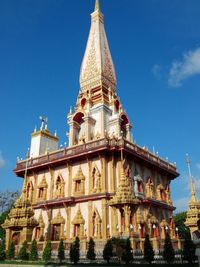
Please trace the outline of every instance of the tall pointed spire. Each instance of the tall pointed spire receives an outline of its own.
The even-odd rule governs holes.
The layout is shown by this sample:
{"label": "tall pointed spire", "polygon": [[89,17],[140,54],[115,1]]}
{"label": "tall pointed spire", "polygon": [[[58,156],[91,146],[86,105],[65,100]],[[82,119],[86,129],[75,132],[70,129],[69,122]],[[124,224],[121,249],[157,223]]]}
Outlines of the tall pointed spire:
{"label": "tall pointed spire", "polygon": [[186,160],[188,168],[189,178],[190,182],[191,196],[191,202],[197,202],[196,191],[195,182],[194,184],[193,178],[191,172],[190,163],[190,159],[188,154],[186,154]]}
{"label": "tall pointed spire", "polygon": [[100,4],[99,0],[96,0],[95,6],[95,10],[93,11],[95,11],[99,10],[100,12]]}
{"label": "tall pointed spire", "polygon": [[91,15],[91,26],[86,48],[84,57],[82,63],[80,73],[80,86],[82,91],[86,91],[99,86],[103,86],[112,89],[114,92],[116,88],[116,76],[114,67],[109,47],[104,27],[104,17],[100,9],[100,5],[99,0],[96,0],[94,12]]}

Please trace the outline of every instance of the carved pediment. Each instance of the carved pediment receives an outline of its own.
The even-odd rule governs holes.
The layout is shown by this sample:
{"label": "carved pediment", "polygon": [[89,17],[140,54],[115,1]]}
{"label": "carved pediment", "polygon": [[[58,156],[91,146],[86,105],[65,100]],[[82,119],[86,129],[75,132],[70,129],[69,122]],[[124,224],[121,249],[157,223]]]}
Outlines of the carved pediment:
{"label": "carved pediment", "polygon": [[60,211],[59,209],[57,216],[56,217],[52,219],[51,224],[64,224],[65,222],[65,220],[62,216]]}
{"label": "carved pediment", "polygon": [[82,169],[80,165],[79,168],[74,178],[72,179],[75,181],[81,180],[85,180],[85,177],[82,171]]}
{"label": "carved pediment", "polygon": [[48,186],[48,184],[47,184],[45,176],[44,175],[39,185],[38,184],[38,188],[47,188]]}
{"label": "carved pediment", "polygon": [[72,224],[85,224],[85,221],[82,215],[80,208],[80,206],[79,206],[75,217],[74,218],[72,222]]}

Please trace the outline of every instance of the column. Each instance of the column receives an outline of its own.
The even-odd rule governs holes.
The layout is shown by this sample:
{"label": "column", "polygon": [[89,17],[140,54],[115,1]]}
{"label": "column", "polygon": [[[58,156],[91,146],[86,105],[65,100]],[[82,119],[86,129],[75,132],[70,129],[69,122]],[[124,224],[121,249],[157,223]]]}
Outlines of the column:
{"label": "column", "polygon": [[130,227],[130,212],[131,214],[130,207],[129,206],[125,206],[124,208],[125,218],[125,232],[128,236],[129,235]]}
{"label": "column", "polygon": [[50,199],[53,199],[54,197],[54,170],[50,168],[49,167],[49,172],[51,176],[51,180],[50,193]]}
{"label": "column", "polygon": [[112,155],[110,163],[110,190],[109,191],[113,193],[115,189],[113,188],[115,188],[114,183],[114,171],[115,173],[114,164],[114,156]]}
{"label": "column", "polygon": [[37,191],[38,187],[38,175],[37,174],[33,172],[34,181],[34,185],[33,198],[33,203],[36,203],[37,201],[37,195],[38,189]]}
{"label": "column", "polygon": [[87,225],[88,229],[87,230],[88,234],[88,238],[92,236],[93,236],[92,229],[93,229],[92,220],[93,220],[92,215],[93,217],[92,210],[92,201],[89,201],[88,204],[88,227]]}
{"label": "column", "polygon": [[104,240],[107,240],[107,222],[108,224],[107,217],[107,204],[105,199],[102,199],[102,229],[103,227],[102,232],[102,236]]}
{"label": "column", "polygon": [[68,171],[68,182],[69,180],[68,185],[68,197],[72,196],[72,165],[71,167],[68,163],[67,165]]}
{"label": "column", "polygon": [[107,163],[106,159],[107,158],[103,157],[101,159],[101,167],[102,183],[102,192],[106,192],[107,190],[107,182],[106,175],[107,173],[106,174],[107,165],[106,167]]}
{"label": "column", "polygon": [[131,126],[132,125],[128,124],[126,126],[126,139],[131,142]]}
{"label": "column", "polygon": [[67,207],[66,211],[67,215],[67,230],[66,228],[67,232],[67,235],[66,236],[68,240],[70,239],[70,235],[71,225],[71,207]]}

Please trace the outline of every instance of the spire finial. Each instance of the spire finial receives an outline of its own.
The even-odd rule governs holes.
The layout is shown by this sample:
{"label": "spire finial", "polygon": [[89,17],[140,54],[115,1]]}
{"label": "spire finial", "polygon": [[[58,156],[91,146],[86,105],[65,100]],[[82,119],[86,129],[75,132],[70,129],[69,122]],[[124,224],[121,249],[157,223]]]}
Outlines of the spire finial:
{"label": "spire finial", "polygon": [[196,195],[196,191],[195,184],[193,180],[193,178],[191,172],[190,163],[190,159],[188,154],[186,154],[186,160],[188,168],[189,177],[190,181],[191,193],[191,200],[192,202],[196,202],[197,200]]}
{"label": "spire finial", "polygon": [[95,5],[95,11],[98,11],[96,10],[100,11],[100,4],[99,0],[96,0]]}

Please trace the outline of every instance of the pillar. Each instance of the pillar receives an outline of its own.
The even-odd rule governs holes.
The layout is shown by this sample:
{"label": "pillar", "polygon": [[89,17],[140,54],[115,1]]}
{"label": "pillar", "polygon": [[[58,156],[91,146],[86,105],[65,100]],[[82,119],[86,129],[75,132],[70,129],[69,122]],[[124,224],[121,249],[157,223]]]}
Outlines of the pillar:
{"label": "pillar", "polygon": [[89,201],[88,204],[88,227],[87,231],[88,233],[88,237],[91,237],[92,235],[92,226],[93,228],[92,221],[92,215],[93,217],[92,210],[92,201]]}
{"label": "pillar", "polygon": [[102,236],[104,240],[107,240],[107,222],[108,224],[107,217],[107,204],[105,199],[102,199],[102,229],[103,227],[102,232]]}
{"label": "pillar", "polygon": [[106,192],[107,190],[107,184],[106,173],[107,165],[106,167],[107,162],[105,157],[102,157],[101,160],[101,168],[102,184],[102,192]]}

